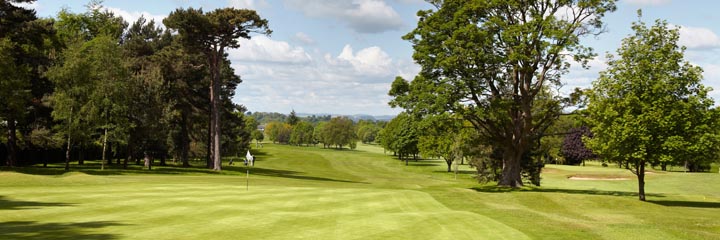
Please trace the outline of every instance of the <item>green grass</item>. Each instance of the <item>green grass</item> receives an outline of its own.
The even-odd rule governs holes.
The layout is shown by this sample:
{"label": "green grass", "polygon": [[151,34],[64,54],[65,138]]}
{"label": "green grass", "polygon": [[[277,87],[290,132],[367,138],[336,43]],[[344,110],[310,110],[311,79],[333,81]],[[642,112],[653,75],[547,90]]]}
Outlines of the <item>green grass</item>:
{"label": "green grass", "polygon": [[[549,165],[544,169],[542,187],[530,187],[514,190],[479,184],[472,178],[472,169],[465,165],[459,167],[458,175],[447,173],[443,160],[410,161],[410,167],[386,154],[377,146],[361,145],[354,151],[265,144],[264,148],[256,150],[257,166],[250,168],[249,184],[246,189],[246,168],[241,165],[225,166],[220,174],[201,168],[154,167],[151,172],[134,165],[127,171],[112,166],[102,172],[95,161],[82,166],[73,165],[74,172],[64,173],[60,166],[20,168],[0,171],[0,239],[321,239],[720,239],[720,173],[659,172],[647,175],[648,202],[637,201],[637,181],[628,171],[613,167],[605,168],[591,164],[585,167]],[[574,175],[591,176],[625,176],[631,180],[611,181],[581,181],[567,179]]]}

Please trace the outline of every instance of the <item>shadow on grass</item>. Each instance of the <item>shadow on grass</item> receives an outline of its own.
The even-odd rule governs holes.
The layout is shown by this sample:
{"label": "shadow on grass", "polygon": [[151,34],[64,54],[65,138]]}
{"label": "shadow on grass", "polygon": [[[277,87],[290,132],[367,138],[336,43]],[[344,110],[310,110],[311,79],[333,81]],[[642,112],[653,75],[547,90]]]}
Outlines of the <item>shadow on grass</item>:
{"label": "shadow on grass", "polygon": [[[309,176],[299,175],[304,173],[302,172],[288,170],[270,169],[255,167],[250,168],[250,172],[252,175],[256,175],[273,177],[277,177],[295,179],[303,180],[324,181],[335,182],[350,183],[354,183],[369,184],[365,182],[361,182],[345,180],[336,179],[320,177]],[[234,171],[240,171],[244,173],[246,168],[244,167],[238,167],[228,166],[224,169],[231,169]]]}
{"label": "shadow on grass", "polygon": [[65,203],[43,202],[21,201],[8,199],[4,196],[0,196],[0,210],[13,210],[32,209],[36,209],[44,207],[56,207],[73,206],[77,204]]}
{"label": "shadow on grass", "polygon": [[664,206],[673,207],[680,207],[701,208],[720,208],[720,202],[707,202],[685,201],[676,201],[654,200],[648,200],[648,202]]}
{"label": "shadow on grass", "polygon": [[[460,174],[477,174],[477,171],[473,170],[458,170],[457,173]],[[437,170],[432,172],[439,173],[453,173],[454,175],[455,171],[453,170],[452,170],[449,172],[446,170]]]}
{"label": "shadow on grass", "polygon": [[436,163],[416,163],[410,162],[409,165],[410,166],[428,167],[440,166],[442,164]]}
{"label": "shadow on grass", "polygon": [[[71,165],[69,172],[79,172],[91,175],[115,175],[138,174],[168,174],[172,175],[187,174],[217,174],[219,173],[200,166],[183,167],[170,165],[164,166],[153,166],[152,170],[145,169],[142,165],[128,165],[127,169],[122,168],[122,165],[106,165],[104,170],[100,170],[100,164],[92,163],[87,163],[82,165]],[[2,171],[11,171],[19,173],[37,175],[61,175],[67,173],[62,166],[32,167],[25,167],[3,168]]]}
{"label": "shadow on grass", "polygon": [[[552,188],[538,188],[530,187],[518,188],[514,188],[495,186],[483,186],[479,187],[474,187],[470,189],[480,192],[494,193],[513,192],[537,192],[560,193],[573,194],[594,195],[617,196],[638,196],[638,193],[634,192],[617,191],[595,190],[562,189]],[[661,194],[646,193],[646,196],[651,197],[666,197]]]}
{"label": "shadow on grass", "polygon": [[0,239],[47,239],[72,240],[79,239],[100,240],[119,239],[118,235],[103,233],[94,233],[94,231],[105,227],[126,225],[121,223],[105,221],[70,223],[42,223],[34,221],[15,221],[11,222],[3,222],[0,226]]}

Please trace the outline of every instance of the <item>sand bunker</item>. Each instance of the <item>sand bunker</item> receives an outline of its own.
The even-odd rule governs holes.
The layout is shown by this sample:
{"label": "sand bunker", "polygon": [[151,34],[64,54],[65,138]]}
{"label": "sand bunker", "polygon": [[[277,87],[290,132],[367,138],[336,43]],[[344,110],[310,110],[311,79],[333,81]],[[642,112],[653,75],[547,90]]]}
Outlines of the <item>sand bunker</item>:
{"label": "sand bunker", "polygon": [[627,177],[614,177],[594,176],[571,176],[567,179],[574,180],[593,180],[610,181],[629,180],[631,179]]}

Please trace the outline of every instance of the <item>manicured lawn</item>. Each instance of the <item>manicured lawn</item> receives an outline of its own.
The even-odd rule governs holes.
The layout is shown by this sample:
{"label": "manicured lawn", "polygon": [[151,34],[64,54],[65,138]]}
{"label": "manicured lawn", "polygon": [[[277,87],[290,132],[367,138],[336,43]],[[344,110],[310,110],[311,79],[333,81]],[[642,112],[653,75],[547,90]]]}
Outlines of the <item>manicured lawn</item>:
{"label": "manicured lawn", "polygon": [[[0,171],[0,239],[330,239],[720,239],[720,173],[704,173],[658,172],[647,176],[648,202],[639,202],[636,195],[637,185],[634,175],[617,167],[548,165],[543,174],[543,186],[511,190],[478,184],[472,177],[472,169],[464,165],[459,167],[458,174],[448,173],[442,160],[410,161],[410,167],[386,154],[377,146],[361,145],[354,151],[266,144],[264,148],[256,150],[257,162],[250,170],[248,186],[245,167],[241,165],[225,166],[220,174],[197,167],[188,169],[156,166],[151,172],[132,165],[131,170],[110,169],[101,171],[95,161],[80,167],[73,165],[74,172],[63,173],[60,166],[24,168]],[[569,180],[570,176],[630,177],[630,180]]]}

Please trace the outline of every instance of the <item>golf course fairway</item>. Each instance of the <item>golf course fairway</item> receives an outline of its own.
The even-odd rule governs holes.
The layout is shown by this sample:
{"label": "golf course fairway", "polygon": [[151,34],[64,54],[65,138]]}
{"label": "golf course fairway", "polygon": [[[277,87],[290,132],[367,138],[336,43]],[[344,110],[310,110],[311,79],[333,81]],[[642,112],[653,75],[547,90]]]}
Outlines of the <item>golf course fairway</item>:
{"label": "golf course fairway", "polygon": [[[465,165],[460,166],[457,174],[447,172],[443,160],[410,161],[410,166],[383,153],[382,148],[361,144],[357,150],[342,150],[267,144],[263,148],[252,150],[257,159],[255,166],[225,165],[220,173],[198,167],[202,162],[194,162],[192,168],[154,166],[150,171],[134,165],[128,170],[122,170],[116,165],[110,165],[110,169],[99,170],[99,163],[91,161],[82,166],[72,165],[73,171],[64,174],[60,165],[7,169],[0,172],[0,239],[720,239],[720,173],[701,173],[659,172],[647,176],[648,203],[637,200],[635,178],[627,171],[616,167],[548,165],[543,174],[543,186],[511,190],[478,183],[472,177],[472,169]],[[610,176],[630,179],[614,181],[594,180],[571,180],[571,176]]]}

